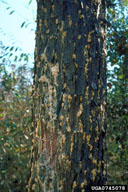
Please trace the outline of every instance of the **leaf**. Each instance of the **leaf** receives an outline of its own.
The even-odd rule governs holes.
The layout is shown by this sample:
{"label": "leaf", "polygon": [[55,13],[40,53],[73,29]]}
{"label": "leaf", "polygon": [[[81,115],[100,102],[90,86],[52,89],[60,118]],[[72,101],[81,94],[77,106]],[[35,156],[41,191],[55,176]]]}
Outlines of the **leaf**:
{"label": "leaf", "polygon": [[11,51],[15,48],[13,47],[11,47],[10,50]]}
{"label": "leaf", "polygon": [[12,7],[8,7],[6,9],[8,10]]}
{"label": "leaf", "polygon": [[3,170],[0,172],[5,173],[7,172],[7,170]]}
{"label": "leaf", "polygon": [[28,136],[24,134],[25,139],[28,140],[30,138]]}
{"label": "leaf", "polygon": [[7,121],[6,126],[9,127],[9,122],[8,123]]}
{"label": "leaf", "polygon": [[6,50],[10,47],[8,46],[4,49]]}
{"label": "leaf", "polygon": [[0,114],[0,120],[3,120],[3,116],[4,116],[1,112]]}
{"label": "leaf", "polygon": [[27,54],[24,60],[27,61],[29,60],[29,58]]}
{"label": "leaf", "polygon": [[125,6],[127,6],[128,4],[128,0],[123,0]]}
{"label": "leaf", "polygon": [[15,11],[14,10],[10,12],[9,15],[13,14]]}
{"label": "leaf", "polygon": [[21,28],[24,28],[22,27],[26,24],[25,23],[24,21],[21,25]]}
{"label": "leaf", "polygon": [[123,79],[125,77],[123,76],[125,75],[122,74],[118,75],[119,80],[120,79]]}
{"label": "leaf", "polygon": [[18,56],[15,56],[14,61],[17,61]]}
{"label": "leaf", "polygon": [[28,4],[29,6],[32,2],[32,0],[30,0]]}

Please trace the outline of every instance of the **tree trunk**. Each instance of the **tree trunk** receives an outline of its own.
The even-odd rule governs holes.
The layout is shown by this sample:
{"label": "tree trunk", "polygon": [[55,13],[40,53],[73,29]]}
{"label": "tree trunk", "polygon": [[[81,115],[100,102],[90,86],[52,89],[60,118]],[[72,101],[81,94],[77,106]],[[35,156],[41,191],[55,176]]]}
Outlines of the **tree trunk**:
{"label": "tree trunk", "polygon": [[106,40],[105,13],[106,9],[104,0],[37,0],[37,26],[36,37],[35,60],[33,99],[33,141],[31,163],[31,172],[28,184],[28,192],[89,192],[90,185],[102,185],[106,180],[106,171],[104,157],[105,146],[106,118],[105,108],[106,102],[106,64],[105,60],[106,54]]}

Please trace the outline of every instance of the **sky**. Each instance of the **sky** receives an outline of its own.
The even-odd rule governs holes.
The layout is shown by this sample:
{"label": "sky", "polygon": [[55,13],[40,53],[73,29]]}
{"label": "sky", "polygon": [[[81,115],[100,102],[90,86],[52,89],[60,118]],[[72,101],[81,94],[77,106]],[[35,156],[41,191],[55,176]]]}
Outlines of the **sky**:
{"label": "sky", "polygon": [[[36,22],[35,24],[36,16],[36,0],[32,0],[32,2],[30,5],[28,4],[30,0],[0,0],[0,41],[2,41],[3,45],[6,46],[13,46],[18,47],[23,50],[22,51],[22,52],[32,54],[34,53],[35,41],[35,36]],[[29,24],[27,28],[25,28],[25,24],[21,29],[21,26],[23,22],[25,22]],[[10,14],[13,10],[15,12],[11,14]]]}
{"label": "sky", "polygon": [[[32,2],[29,6],[29,2],[30,0],[0,0],[0,41],[2,41],[3,45],[6,46],[12,46],[17,47],[21,49],[21,54],[22,52],[24,53],[33,55],[34,54],[35,41],[35,37],[36,21],[35,23],[36,17],[36,0],[32,0],[33,1]],[[29,24],[27,28],[23,27],[22,29],[21,26],[23,22],[25,22]],[[30,61],[32,64],[33,60],[33,56],[32,57],[32,61]],[[15,12],[11,14],[10,14],[13,10]]]}

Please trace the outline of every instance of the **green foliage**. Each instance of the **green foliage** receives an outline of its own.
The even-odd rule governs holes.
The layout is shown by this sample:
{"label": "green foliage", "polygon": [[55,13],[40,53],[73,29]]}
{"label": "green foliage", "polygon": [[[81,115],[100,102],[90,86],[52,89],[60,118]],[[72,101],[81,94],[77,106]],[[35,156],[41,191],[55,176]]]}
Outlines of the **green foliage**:
{"label": "green foliage", "polygon": [[28,4],[30,5],[32,2],[32,0],[29,0]]}
{"label": "green foliage", "polygon": [[21,192],[27,191],[26,188],[29,171],[28,164],[30,157],[31,138],[30,134],[31,126],[31,83],[30,79],[31,71],[25,64],[18,67],[14,64],[12,64],[4,58],[2,60],[1,58],[0,69],[0,123],[0,176],[0,191],[10,191],[14,191]]}
{"label": "green foliage", "polygon": [[128,4],[128,0],[123,0],[125,6],[127,6]]}
{"label": "green foliage", "polygon": [[128,178],[128,169],[127,165],[128,159],[128,155],[127,151],[128,147],[128,134],[127,130],[128,120],[128,83],[127,81],[118,79],[118,81],[111,82],[115,85],[114,86],[113,90],[108,94],[108,100],[109,104],[108,111],[108,120],[109,124],[108,133],[108,147],[109,167],[109,181],[114,184],[120,183],[121,184],[127,184]]}
{"label": "green foliage", "polygon": [[[112,7],[108,9],[108,21],[110,24],[108,28],[108,39],[107,43],[108,47],[108,65],[109,63],[108,72],[108,130],[107,134],[108,152],[108,183],[115,184],[128,184],[128,168],[127,164],[128,160],[128,152],[127,154],[128,146],[128,134],[127,130],[128,126],[128,45],[127,47],[128,41],[128,15],[124,13],[126,13],[127,7],[126,6],[126,0],[123,5],[123,1],[115,1],[116,5],[114,8]],[[113,67],[110,70],[110,64]]]}

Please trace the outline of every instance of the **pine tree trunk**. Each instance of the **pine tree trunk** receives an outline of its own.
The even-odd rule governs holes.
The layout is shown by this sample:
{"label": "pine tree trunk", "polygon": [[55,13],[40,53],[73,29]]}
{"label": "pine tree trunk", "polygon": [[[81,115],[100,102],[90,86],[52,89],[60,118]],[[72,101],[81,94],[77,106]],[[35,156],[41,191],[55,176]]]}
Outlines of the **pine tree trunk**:
{"label": "pine tree trunk", "polygon": [[104,155],[105,147],[106,117],[105,109],[106,101],[106,64],[105,60],[106,54],[106,40],[105,13],[106,9],[104,0],[37,0],[37,26],[36,37],[35,60],[33,99],[33,141],[31,163],[31,172],[28,184],[28,192],[90,192],[89,185],[102,185],[106,180]]}

